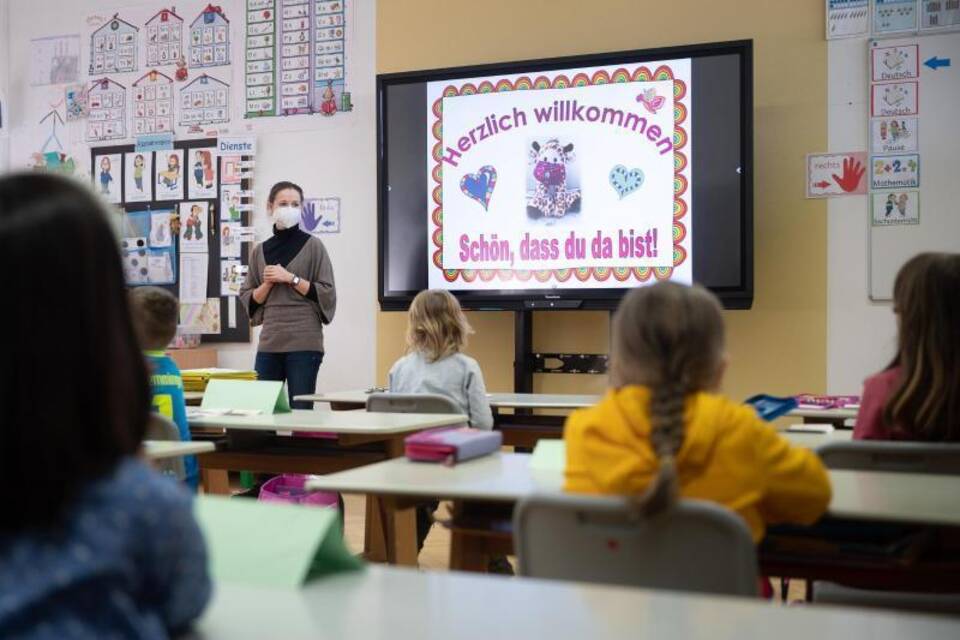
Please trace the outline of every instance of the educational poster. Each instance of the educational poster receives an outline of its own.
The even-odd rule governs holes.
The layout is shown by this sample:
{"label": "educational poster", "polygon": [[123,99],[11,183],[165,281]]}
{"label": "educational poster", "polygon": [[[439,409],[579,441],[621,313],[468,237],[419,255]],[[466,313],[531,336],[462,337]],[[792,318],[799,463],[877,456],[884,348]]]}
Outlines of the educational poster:
{"label": "educational poster", "polygon": [[918,147],[918,117],[885,117],[883,118],[875,118],[871,120],[871,148],[874,153],[888,153],[916,151]]}
{"label": "educational poster", "polygon": [[872,226],[907,225],[915,225],[920,223],[919,214],[919,191],[897,191],[892,190],[872,193]]}
{"label": "educational poster", "polygon": [[874,7],[873,14],[873,33],[879,35],[883,34],[917,30],[918,21],[916,0],[873,0]]}
{"label": "educational poster", "polygon": [[918,82],[914,81],[871,84],[871,117],[917,115],[919,106],[919,93]]}
{"label": "educational poster", "polygon": [[189,25],[189,67],[194,68],[228,65],[230,61],[230,22],[220,5],[208,4],[196,16]]}
{"label": "educational poster", "polygon": [[226,82],[207,74],[201,74],[186,84],[180,91],[180,124],[188,127],[198,132],[202,132],[202,128],[207,125],[225,123],[230,122],[230,85]]}
{"label": "educational poster", "polygon": [[437,194],[436,205],[426,210],[430,254],[429,286],[463,289],[488,289],[515,286],[549,289],[575,275],[580,287],[609,287],[610,275],[622,282],[653,282],[652,277],[690,283],[692,276],[689,255],[692,239],[688,189],[691,177],[690,59],[662,61],[655,66],[595,67],[543,73],[534,84],[526,75],[429,82],[427,89],[427,148],[436,150],[427,159],[427,190]]}
{"label": "educational poster", "polygon": [[126,115],[126,87],[107,76],[93,81],[87,91],[87,142],[94,142],[127,138]]}
{"label": "educational poster", "polygon": [[136,249],[122,252],[122,264],[126,283],[130,285],[144,285],[149,284],[149,269],[147,257],[148,255],[146,249]]}
{"label": "educational poster", "polygon": [[146,65],[150,67],[161,66],[179,63],[183,58],[182,36],[184,21],[172,7],[159,10],[145,23],[146,43]]}
{"label": "educational poster", "polygon": [[247,270],[247,266],[241,264],[240,260],[229,259],[227,260],[221,260],[221,296],[227,296],[234,297],[239,295],[240,289],[246,277]]}
{"label": "educational poster", "polygon": [[867,154],[863,152],[846,152],[846,153],[812,154],[807,155],[807,175],[806,198],[817,198],[848,195],[864,195],[867,191],[867,180],[865,175],[867,168]]}
{"label": "educational poster", "polygon": [[955,0],[939,0],[927,1],[925,0],[920,2],[921,6],[921,29],[926,30],[933,30],[946,29],[960,27],[960,3]]}
{"label": "educational poster", "polygon": [[170,223],[172,211],[155,211],[151,213],[151,220],[150,243],[151,247],[168,247],[172,245],[172,233]]}
{"label": "educational poster", "polygon": [[61,35],[40,38],[31,40],[31,50],[30,73],[32,86],[54,85],[78,82],[79,75],[80,35]]}
{"label": "educational poster", "polygon": [[875,156],[871,160],[871,189],[894,189],[915,188],[920,186],[920,154],[902,154],[900,155]]}
{"label": "educational poster", "polygon": [[122,153],[94,155],[94,162],[93,175],[95,188],[108,202],[118,204],[122,202]]}
{"label": "educational poster", "polygon": [[139,28],[116,12],[112,17],[89,16],[86,23],[93,28],[89,37],[89,75],[96,75],[104,73],[119,73],[134,72],[138,70],[139,40]]}
{"label": "educational poster", "polygon": [[866,35],[869,31],[869,23],[870,15],[869,0],[826,0],[826,14],[827,18],[826,33],[827,39],[831,39]]}
{"label": "educational poster", "polygon": [[221,258],[241,258],[241,223],[231,222],[221,224],[220,231],[220,254]]}
{"label": "educational poster", "polygon": [[198,304],[188,303],[181,303],[178,328],[181,332],[191,334],[219,334],[221,329],[220,298],[209,298],[203,303]]}
{"label": "educational poster", "polygon": [[220,181],[221,185],[240,185],[242,179],[241,156],[236,155],[222,156],[221,154],[220,159],[221,172]]}
{"label": "educational poster", "polygon": [[168,200],[184,200],[184,150],[174,149],[175,150],[158,151],[155,155],[157,165],[156,170],[156,191],[155,200],[161,201]]}
{"label": "educational poster", "polygon": [[209,258],[208,253],[188,253],[180,252],[180,268],[179,297],[180,304],[189,303],[202,304],[207,301],[207,286]]}
{"label": "educational poster", "polygon": [[148,202],[153,200],[153,153],[128,152],[124,154],[125,162],[125,202]]}
{"label": "educational poster", "polygon": [[156,69],[152,69],[135,81],[132,86],[134,135],[138,136],[147,134],[173,132],[174,120],[174,87],[172,78]]}
{"label": "educational poster", "polygon": [[240,222],[242,218],[241,214],[243,210],[243,206],[241,198],[242,188],[237,185],[222,185],[221,190],[220,217],[222,221],[236,222]]}
{"label": "educational poster", "polygon": [[353,110],[352,100],[346,84],[346,66],[348,27],[348,0],[305,0],[298,2],[279,2],[275,0],[246,0],[247,18],[245,37],[246,56],[244,113],[246,118],[316,114],[332,116],[339,112]]}
{"label": "educational poster", "polygon": [[189,193],[189,198],[217,198],[217,168],[216,147],[191,149],[187,151],[190,165],[188,173]]}
{"label": "educational poster", "polygon": [[209,229],[208,222],[208,202],[184,202],[179,204],[180,238],[180,251],[187,253],[208,253],[208,241],[207,234]]}
{"label": "educational poster", "polygon": [[912,45],[886,46],[875,46],[871,48],[871,67],[872,73],[871,78],[872,82],[884,82],[919,78],[919,44]]}
{"label": "educational poster", "polygon": [[175,280],[172,261],[170,253],[164,252],[157,254],[152,254],[148,256],[148,279],[152,282],[160,283],[161,282],[171,282]]}
{"label": "educational poster", "polygon": [[303,208],[300,226],[302,230],[314,235],[336,233],[340,233],[340,197],[327,197],[325,198],[307,198],[303,203]]}

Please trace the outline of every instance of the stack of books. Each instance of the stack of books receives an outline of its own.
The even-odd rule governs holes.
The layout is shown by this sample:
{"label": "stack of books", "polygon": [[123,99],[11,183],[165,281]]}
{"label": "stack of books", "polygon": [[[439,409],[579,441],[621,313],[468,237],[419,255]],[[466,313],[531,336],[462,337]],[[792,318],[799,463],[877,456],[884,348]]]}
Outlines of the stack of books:
{"label": "stack of books", "polygon": [[204,391],[208,383],[211,379],[256,380],[257,376],[256,372],[251,370],[243,370],[216,368],[204,368],[202,369],[186,369],[181,371],[185,391]]}

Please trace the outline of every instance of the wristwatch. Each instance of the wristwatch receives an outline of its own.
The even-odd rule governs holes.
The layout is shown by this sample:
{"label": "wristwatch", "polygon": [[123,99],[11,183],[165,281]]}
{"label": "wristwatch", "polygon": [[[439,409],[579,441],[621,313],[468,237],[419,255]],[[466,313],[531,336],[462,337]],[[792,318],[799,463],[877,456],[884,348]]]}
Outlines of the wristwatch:
{"label": "wristwatch", "polygon": [[302,279],[298,276],[294,275],[294,276],[291,282],[291,285],[295,287],[298,286]]}

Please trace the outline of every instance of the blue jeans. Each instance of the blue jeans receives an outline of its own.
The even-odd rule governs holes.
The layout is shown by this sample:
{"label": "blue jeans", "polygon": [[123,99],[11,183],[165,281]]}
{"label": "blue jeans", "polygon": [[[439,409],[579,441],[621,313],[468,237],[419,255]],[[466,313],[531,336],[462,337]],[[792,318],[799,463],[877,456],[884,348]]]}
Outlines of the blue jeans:
{"label": "blue jeans", "polygon": [[313,409],[313,402],[293,402],[295,396],[315,393],[318,371],[323,359],[324,353],[320,351],[301,351],[281,353],[262,352],[258,351],[255,360],[255,369],[260,380],[281,381],[286,381],[291,408],[298,409]]}

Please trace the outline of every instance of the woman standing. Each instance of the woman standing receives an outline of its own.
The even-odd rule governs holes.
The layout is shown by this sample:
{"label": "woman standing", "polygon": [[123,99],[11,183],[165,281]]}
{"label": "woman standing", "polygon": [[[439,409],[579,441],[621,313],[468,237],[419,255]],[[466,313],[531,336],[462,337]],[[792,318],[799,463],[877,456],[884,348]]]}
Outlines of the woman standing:
{"label": "woman standing", "polygon": [[332,322],[336,307],[336,292],[332,265],[322,241],[299,229],[303,191],[298,185],[286,181],[275,184],[270,190],[267,207],[274,222],[272,237],[254,248],[247,277],[240,293],[241,302],[248,311],[252,327],[262,325],[255,367],[260,379],[286,381],[292,408],[311,409],[312,402],[293,402],[293,397],[315,392],[317,374],[324,355],[323,326]]}

